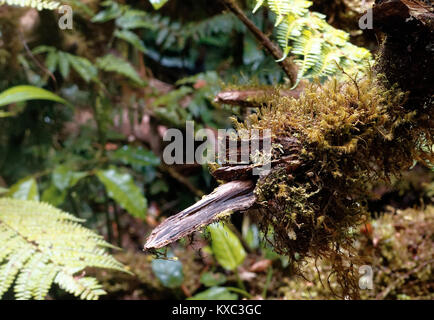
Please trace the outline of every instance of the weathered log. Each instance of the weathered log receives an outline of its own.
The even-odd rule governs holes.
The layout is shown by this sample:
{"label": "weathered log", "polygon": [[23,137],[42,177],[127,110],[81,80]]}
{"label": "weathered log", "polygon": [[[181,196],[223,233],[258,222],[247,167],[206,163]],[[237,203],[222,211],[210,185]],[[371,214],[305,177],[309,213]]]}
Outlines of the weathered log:
{"label": "weathered log", "polygon": [[222,91],[215,96],[214,102],[221,104],[231,105],[246,108],[258,108],[262,106],[262,101],[266,100],[267,97],[271,95],[277,95],[298,98],[303,90],[304,86],[304,80],[293,90],[284,89],[280,90],[277,90],[274,88],[249,89],[231,90]]}
{"label": "weathered log", "polygon": [[233,212],[240,211],[250,208],[256,202],[256,197],[253,192],[254,186],[253,181],[232,181],[217,188],[210,194],[202,198],[199,202],[174,216],[169,218],[152,231],[144,247],[145,250],[150,249],[161,248],[202,228],[229,215]]}

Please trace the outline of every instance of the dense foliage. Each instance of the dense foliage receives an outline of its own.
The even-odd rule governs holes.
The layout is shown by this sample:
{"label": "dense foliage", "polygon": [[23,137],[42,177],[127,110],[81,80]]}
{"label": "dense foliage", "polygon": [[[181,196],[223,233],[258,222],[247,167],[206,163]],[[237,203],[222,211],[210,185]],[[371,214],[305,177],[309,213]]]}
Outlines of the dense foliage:
{"label": "dense foliage", "polygon": [[[324,9],[321,1],[288,0],[276,1],[234,1],[250,21],[283,50],[279,61],[260,46],[254,33],[220,1],[175,0],[131,1],[104,0],[26,1],[0,1],[0,297],[23,299],[66,298],[65,291],[83,299],[95,299],[107,293],[109,298],[159,299],[166,298],[212,299],[338,297],[345,278],[339,271],[348,270],[337,255],[330,258],[329,243],[352,240],[340,246],[376,267],[375,291],[361,294],[363,298],[430,298],[432,258],[432,207],[426,205],[433,202],[431,128],[423,128],[411,112],[402,111],[407,94],[396,88],[386,88],[371,73],[372,53],[360,45],[372,48],[372,34],[342,27],[358,19],[359,3],[334,0],[334,19],[316,11]],[[201,164],[166,165],[163,160],[164,132],[169,128],[185,129],[186,121],[194,120],[195,130],[231,128],[234,119],[237,128],[272,128],[274,136],[296,132],[305,140],[303,157],[314,164],[309,170],[319,173],[288,189],[289,175],[267,177],[255,189],[260,202],[274,202],[275,222],[269,214],[255,220],[251,216],[234,215],[223,223],[212,224],[192,237],[148,256],[142,252],[144,239],[159,222],[194,203],[219,184]],[[266,91],[255,103],[263,108],[259,112],[240,104],[218,104],[214,97],[223,90]],[[56,9],[65,3],[74,10],[73,29],[62,30],[57,25],[62,14]],[[292,62],[299,70],[294,84],[277,62]],[[317,193],[316,177],[329,186],[338,185],[339,194]],[[306,239],[304,247],[286,247],[279,242],[284,237]],[[298,100],[279,94],[295,88],[306,91]],[[358,207],[360,215],[338,219],[339,214]],[[310,292],[295,267],[304,266]],[[417,174],[399,177],[403,168],[413,167]],[[362,194],[369,199],[360,207],[356,195]],[[397,160],[392,163],[386,161],[385,148]],[[409,261],[420,256],[413,274]],[[391,207],[408,210],[391,215]],[[373,176],[396,182],[391,186]],[[393,234],[392,228],[403,233],[401,238]],[[406,139],[393,139],[404,131]]]}

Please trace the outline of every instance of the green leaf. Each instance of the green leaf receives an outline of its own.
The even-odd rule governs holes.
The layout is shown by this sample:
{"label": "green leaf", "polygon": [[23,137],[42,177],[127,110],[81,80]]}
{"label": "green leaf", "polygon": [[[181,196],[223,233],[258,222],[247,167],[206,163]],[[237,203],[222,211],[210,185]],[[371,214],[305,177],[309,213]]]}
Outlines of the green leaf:
{"label": "green leaf", "polygon": [[65,79],[68,77],[70,69],[70,66],[68,57],[66,53],[59,51],[58,54],[59,70],[63,78]]}
{"label": "green leaf", "polygon": [[81,16],[86,15],[91,17],[94,16],[94,12],[92,10],[88,5],[84,3],[80,0],[65,0],[61,2],[69,5],[73,8],[74,12],[76,12],[81,15]]}
{"label": "green leaf", "polygon": [[149,189],[149,193],[152,195],[156,195],[162,192],[166,193],[169,192],[169,187],[167,183],[163,179],[159,179],[152,183]]}
{"label": "green leaf", "polygon": [[77,184],[79,180],[87,176],[89,174],[86,172],[74,172],[68,167],[64,165],[58,165],[54,170],[51,176],[51,182],[52,182],[48,188],[46,188],[42,194],[42,201],[47,202],[55,206],[59,206],[64,202],[67,195],[67,190]]}
{"label": "green leaf", "polygon": [[299,71],[296,82],[293,86],[294,89],[302,78],[321,78],[335,75],[338,76],[343,74],[336,66],[337,63],[346,70],[347,73],[354,74],[364,69],[367,61],[371,60],[371,55],[368,50],[355,46],[349,42],[349,34],[345,31],[336,29],[327,23],[323,14],[309,11],[309,8],[313,5],[313,1],[301,0],[256,0],[256,4],[254,12],[266,4],[269,9],[275,14],[276,37],[279,44],[283,50],[283,56],[277,62],[283,61],[290,54],[296,57],[294,62],[299,65]]}
{"label": "green leaf", "polygon": [[75,172],[71,170],[71,169],[64,165],[60,165],[55,168],[52,175],[52,181],[55,187],[62,191],[67,189],[67,188],[75,186],[75,184],[81,179],[88,175],[87,174],[86,172]]}
{"label": "green leaf", "polygon": [[122,10],[120,6],[117,2],[110,2],[111,6],[105,10],[98,12],[91,20],[91,22],[96,23],[103,23],[114,19],[118,17],[122,14]]}
{"label": "green leaf", "polygon": [[158,10],[168,2],[168,0],[150,0],[151,3],[155,10]]}
{"label": "green leaf", "polygon": [[50,72],[54,72],[58,63],[58,54],[53,50],[48,53],[45,62],[45,64],[47,68]]}
{"label": "green leaf", "polygon": [[160,164],[160,160],[152,151],[144,149],[140,147],[133,147],[126,145],[121,148],[115,151],[112,156],[113,159],[122,161],[123,163],[131,165],[146,166],[157,166]]}
{"label": "green leaf", "polygon": [[[129,273],[124,266],[107,253],[106,248],[114,248],[110,244],[104,241],[102,237],[81,225],[84,221],[73,216],[50,205],[33,201],[2,198],[0,202],[0,237],[1,241],[0,260],[0,300],[6,292],[15,292],[15,298],[19,300],[37,299],[41,300],[45,298],[54,283],[62,289],[82,299],[96,299],[105,292],[96,279],[85,274],[84,270],[88,268],[102,268],[121,271]],[[9,294],[3,298],[8,298]]]}
{"label": "green leaf", "polygon": [[14,198],[14,199],[27,200],[33,200],[38,201],[39,199],[38,189],[36,180],[33,178],[25,178],[18,181],[18,182],[11,186],[9,192],[8,191],[8,196]]}
{"label": "green leaf", "polygon": [[253,225],[250,225],[245,235],[243,235],[246,242],[249,246],[252,249],[256,249],[259,247],[260,243],[259,229],[258,228],[255,224],[251,224]]}
{"label": "green leaf", "polygon": [[146,218],[147,200],[142,194],[139,188],[135,184],[130,174],[119,172],[115,167],[107,170],[98,170],[96,174],[97,176],[106,188],[109,196],[117,202],[132,215],[139,218]]}
{"label": "green leaf", "polygon": [[68,104],[65,100],[54,94],[44,89],[32,86],[24,85],[13,87],[0,93],[0,107],[14,103],[31,100],[46,100],[53,101],[65,104]]}
{"label": "green leaf", "polygon": [[220,273],[205,272],[207,273],[203,273],[200,278],[200,282],[206,286],[209,287],[217,286],[225,283],[227,279],[226,278],[224,274]]}
{"label": "green leaf", "polygon": [[256,12],[263,4],[265,0],[257,0],[257,2],[255,6],[255,7],[252,12],[255,13],[256,13]]}
{"label": "green leaf", "polygon": [[117,30],[116,29],[115,34],[116,37],[128,42],[141,52],[146,53],[146,48],[143,42],[134,32],[127,30]]}
{"label": "green leaf", "polygon": [[142,28],[154,30],[158,27],[156,24],[146,12],[138,10],[127,10],[124,14],[116,19],[116,24],[119,28],[126,29],[133,29]]}
{"label": "green leaf", "polygon": [[97,68],[88,60],[85,58],[77,56],[70,54],[66,54],[69,62],[74,70],[87,82],[91,80],[95,80],[97,76],[98,72]]}
{"label": "green leaf", "polygon": [[235,270],[238,266],[242,264],[246,256],[246,253],[240,241],[234,233],[226,226],[219,222],[211,225],[208,228],[211,235],[212,245],[212,249],[215,256],[217,260],[225,269],[230,270]]}
{"label": "green leaf", "polygon": [[70,180],[70,171],[66,166],[60,165],[62,166],[57,166],[54,170],[52,176],[52,181],[55,187],[56,187],[60,190],[64,190],[68,188]]}
{"label": "green leaf", "polygon": [[0,118],[4,118],[12,116],[16,115],[15,114],[14,112],[8,112],[0,111]]}
{"label": "green leaf", "polygon": [[55,186],[52,184],[47,188],[46,188],[42,194],[42,201],[45,202],[49,203],[56,207],[61,205],[64,202],[67,195],[67,191],[65,190],[60,190]]}
{"label": "green leaf", "polygon": [[57,50],[54,47],[50,46],[41,45],[36,47],[32,50],[32,53],[36,55],[36,54],[47,53]]}
{"label": "green leaf", "polygon": [[131,64],[124,60],[113,55],[114,54],[109,54],[101,58],[98,58],[96,62],[97,66],[102,70],[108,72],[115,72],[128,78],[140,85],[144,85],[144,81],[140,77],[136,71]]}
{"label": "green leaf", "polygon": [[197,294],[187,300],[236,300],[238,299],[238,295],[230,292],[227,288],[223,287],[212,287],[202,292]]}
{"label": "green leaf", "polygon": [[164,286],[170,288],[176,288],[180,286],[183,282],[184,278],[182,268],[182,263],[178,260],[154,259],[151,264],[153,272]]}

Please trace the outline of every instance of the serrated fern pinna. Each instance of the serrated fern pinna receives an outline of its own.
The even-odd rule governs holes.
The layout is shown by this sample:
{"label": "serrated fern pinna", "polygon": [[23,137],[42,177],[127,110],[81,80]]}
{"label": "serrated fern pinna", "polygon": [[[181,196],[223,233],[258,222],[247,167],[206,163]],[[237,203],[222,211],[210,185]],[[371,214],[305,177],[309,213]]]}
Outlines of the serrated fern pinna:
{"label": "serrated fern pinna", "polygon": [[4,5],[4,4],[12,6],[16,6],[27,7],[35,8],[38,10],[47,9],[52,10],[57,9],[60,5],[60,3],[56,1],[46,0],[0,0],[0,5]]}

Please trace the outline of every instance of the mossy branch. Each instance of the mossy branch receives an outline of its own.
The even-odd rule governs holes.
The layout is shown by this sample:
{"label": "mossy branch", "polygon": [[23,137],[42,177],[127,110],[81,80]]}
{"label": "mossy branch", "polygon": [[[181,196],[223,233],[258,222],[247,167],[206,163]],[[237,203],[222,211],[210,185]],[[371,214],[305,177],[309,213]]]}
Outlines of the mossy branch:
{"label": "mossy branch", "polygon": [[219,92],[214,99],[214,103],[230,105],[248,108],[258,108],[262,106],[262,103],[267,96],[274,95],[297,98],[299,97],[304,88],[304,83],[299,85],[296,89],[292,90],[286,89],[277,89],[273,87],[257,88],[250,88],[230,89],[223,91]]}
{"label": "mossy branch", "polygon": [[434,14],[423,5],[419,7],[414,3],[407,5],[407,1],[385,1],[394,6],[399,4],[403,9],[401,14],[395,10],[387,10],[383,21],[377,21],[387,33],[387,37],[381,48],[382,54],[378,56],[375,71],[368,69],[363,77],[358,79],[349,75],[332,79],[324,83],[315,82],[307,86],[299,99],[277,95],[264,96],[256,102],[264,106],[242,123],[237,123],[236,128],[239,132],[252,129],[271,129],[274,146],[270,160],[272,168],[267,176],[257,177],[251,172],[256,163],[232,164],[215,169],[212,173],[216,179],[226,181],[219,188],[196,204],[167,220],[155,229],[144,247],[149,250],[162,247],[214,221],[225,218],[235,210],[256,212],[257,222],[267,240],[278,253],[288,255],[297,267],[298,262],[308,258],[325,259],[333,267],[327,281],[332,277],[341,287],[340,298],[357,298],[359,291],[357,265],[363,262],[355,253],[354,240],[358,227],[365,221],[368,214],[366,202],[369,198],[372,184],[381,181],[389,181],[390,177],[410,168],[415,160],[434,159],[434,152],[431,148],[424,150],[421,146],[434,144],[434,104],[432,98],[432,85],[418,85],[416,81],[406,81],[409,69],[419,79],[433,79],[432,52],[427,49],[434,36]]}

